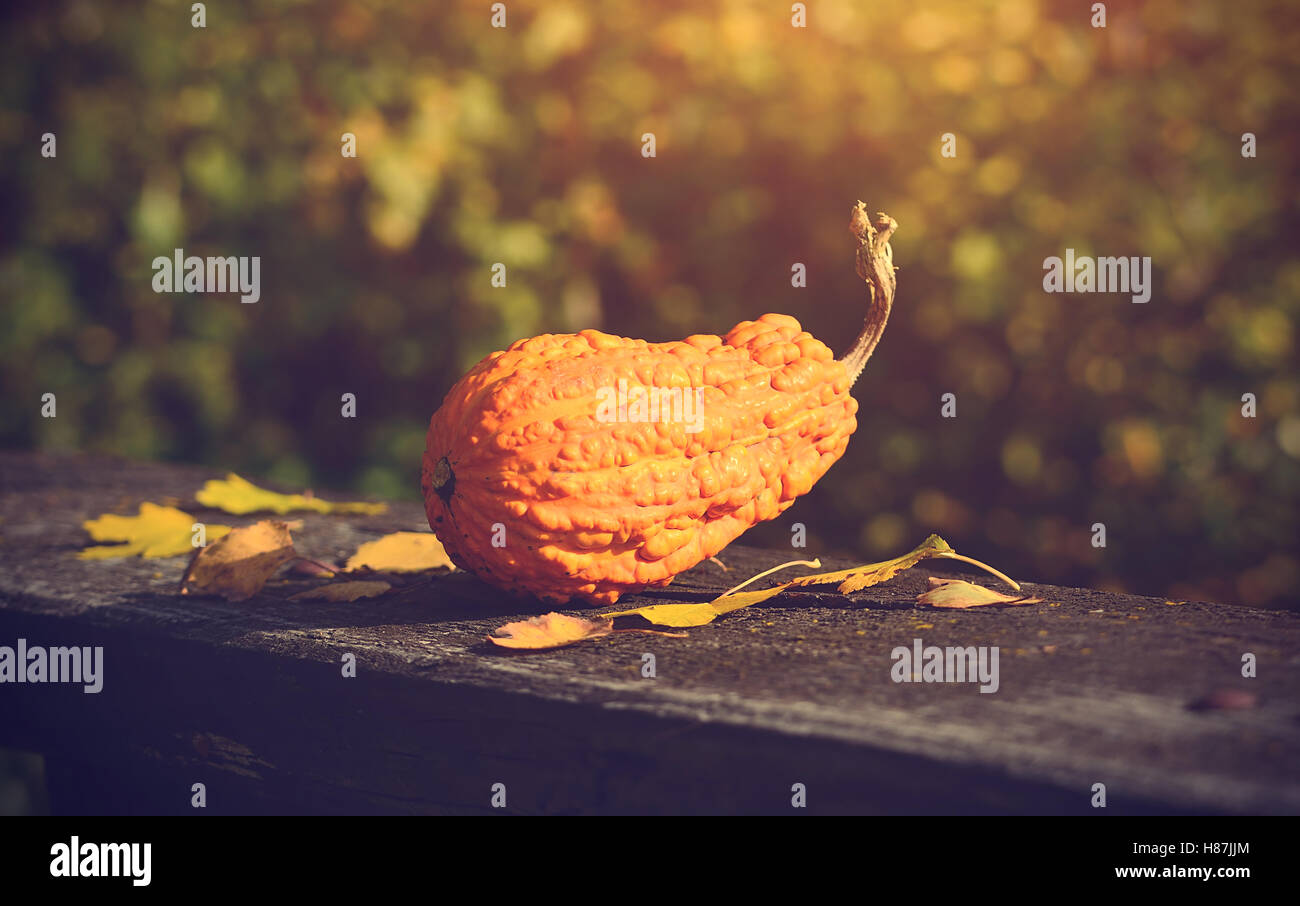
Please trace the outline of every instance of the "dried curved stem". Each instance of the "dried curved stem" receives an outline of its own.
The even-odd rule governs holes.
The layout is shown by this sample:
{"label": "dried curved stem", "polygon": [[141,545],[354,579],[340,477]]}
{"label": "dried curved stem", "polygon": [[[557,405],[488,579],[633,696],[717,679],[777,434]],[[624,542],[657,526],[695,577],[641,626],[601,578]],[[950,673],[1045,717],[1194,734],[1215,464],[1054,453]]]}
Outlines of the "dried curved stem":
{"label": "dried curved stem", "polygon": [[747,586],[775,572],[794,566],[800,565],[819,569],[821,565],[819,558],[811,561],[803,560],[790,561],[771,568],[758,574],[726,591],[715,600],[719,600],[735,593]]}
{"label": "dried curved stem", "polygon": [[994,568],[980,561],[949,551],[934,553],[934,556],[962,561],[981,568],[1004,581],[1016,591],[1020,591],[1021,587],[1017,582]]}
{"label": "dried curved stem", "polygon": [[865,203],[858,201],[851,214],[850,230],[858,241],[857,258],[857,273],[869,285],[870,303],[861,332],[849,350],[839,360],[849,369],[851,384],[858,378],[883,334],[895,298],[896,278],[889,241],[898,224],[891,216],[878,212],[874,221],[868,216]]}

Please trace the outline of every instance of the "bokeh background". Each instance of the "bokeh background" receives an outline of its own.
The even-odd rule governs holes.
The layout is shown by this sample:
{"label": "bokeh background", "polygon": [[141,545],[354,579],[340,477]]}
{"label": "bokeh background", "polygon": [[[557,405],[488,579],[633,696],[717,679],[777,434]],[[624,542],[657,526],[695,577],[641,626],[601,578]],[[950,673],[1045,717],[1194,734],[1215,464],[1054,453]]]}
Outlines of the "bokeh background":
{"label": "bokeh background", "polygon": [[[489,28],[489,2],[209,2],[206,29],[192,28],[190,3],[62,1],[8,5],[1,42],[0,443],[202,463],[284,483],[415,498],[426,422],[456,377],[485,354],[523,336],[591,327],[657,341],[717,332],[767,311],[789,312],[839,353],[859,327],[866,291],[855,275],[847,213],[858,198],[898,219],[899,300],[887,333],[858,388],[860,429],[844,460],[780,522],[758,528],[745,541],[787,547],[793,521],[807,524],[810,551],[877,559],[909,549],[930,531],[1022,578],[1269,606],[1295,606],[1300,450],[1295,334],[1299,295],[1300,9],[1287,0],[1110,2],[1104,30],[1082,0],[814,0],[806,29],[792,29],[790,3],[508,0],[506,29]],[[262,256],[262,301],[242,306],[234,295],[155,295],[150,260],[180,246],[186,254]],[[1085,255],[1152,256],[1156,286],[1146,306],[1119,295],[1045,295],[1041,262],[1070,246]],[[358,395],[358,419],[340,418],[342,393]],[[956,393],[958,418],[940,419],[940,396]],[[57,159],[40,157],[41,134],[57,133]],[[39,417],[44,392],[57,393],[58,418]],[[357,159],[340,156],[342,133],[357,135]],[[508,287],[490,286],[492,263],[508,266]],[[957,136],[957,158],[940,157],[940,135]],[[807,265],[808,287],[790,286],[792,263]],[[1108,547],[1090,546],[1092,523],[1107,525]],[[1257,135],[1258,157],[1240,156],[1243,132]],[[1242,393],[1257,395],[1258,417],[1241,417]],[[657,157],[641,157],[642,133],[656,134]]]}

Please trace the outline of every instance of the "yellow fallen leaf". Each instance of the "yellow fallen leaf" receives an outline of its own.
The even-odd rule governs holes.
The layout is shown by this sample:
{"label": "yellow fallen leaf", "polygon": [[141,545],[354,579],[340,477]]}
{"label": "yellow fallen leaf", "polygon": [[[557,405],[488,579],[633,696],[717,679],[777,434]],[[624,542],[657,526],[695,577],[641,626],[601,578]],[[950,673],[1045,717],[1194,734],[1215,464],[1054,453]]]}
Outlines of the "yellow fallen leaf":
{"label": "yellow fallen leaf", "polygon": [[382,595],[393,587],[389,583],[381,581],[346,581],[326,585],[296,593],[287,599],[293,601],[312,601],[351,602],[359,599]]}
{"label": "yellow fallen leaf", "polygon": [[1023,605],[1041,603],[1041,599],[1035,597],[1006,595],[990,589],[963,580],[931,578],[929,590],[917,596],[917,602],[941,608],[967,608],[992,605]]}
{"label": "yellow fallen leaf", "polygon": [[181,583],[181,594],[213,594],[235,601],[244,600],[257,594],[280,566],[298,556],[293,547],[288,527],[282,522],[263,520],[251,526],[233,529],[223,537],[198,551],[186,571]]}
{"label": "yellow fallen leaf", "polygon": [[664,604],[652,605],[601,615],[610,618],[633,615],[640,616],[657,625],[683,628],[705,625],[712,622],[716,617],[728,611],[715,609],[712,603],[697,603],[695,604]]}
{"label": "yellow fallen leaf", "polygon": [[[139,555],[143,557],[158,558],[194,553],[193,536],[194,518],[181,510],[145,502],[141,504],[137,516],[125,516],[106,514],[82,524],[93,540],[127,542],[123,544],[94,546],[81,551],[78,555],[80,559],[98,559]],[[206,524],[206,540],[214,541],[230,531],[230,526]]]}
{"label": "yellow fallen leaf", "polygon": [[434,534],[427,532],[396,532],[362,545],[346,564],[346,570],[351,571],[367,568],[375,571],[394,572],[415,572],[444,567],[455,569],[443,546]]}
{"label": "yellow fallen leaf", "polygon": [[587,639],[605,636],[612,632],[612,620],[605,618],[594,621],[568,616],[555,612],[549,613],[523,621],[509,623],[496,630],[487,640],[498,646],[516,649],[540,650],[564,646]]}
{"label": "yellow fallen leaf", "polygon": [[804,576],[787,584],[792,587],[800,587],[809,585],[839,583],[838,591],[844,595],[885,582],[896,574],[914,566],[922,560],[932,557],[954,555],[955,551],[939,535],[931,534],[923,543],[910,552],[894,559],[834,572]]}
{"label": "yellow fallen leaf", "polygon": [[231,473],[223,480],[209,480],[196,495],[196,500],[202,505],[238,515],[266,511],[282,514],[302,510],[324,513],[378,514],[386,511],[386,503],[332,503],[312,496],[281,494],[257,487],[236,474]]}

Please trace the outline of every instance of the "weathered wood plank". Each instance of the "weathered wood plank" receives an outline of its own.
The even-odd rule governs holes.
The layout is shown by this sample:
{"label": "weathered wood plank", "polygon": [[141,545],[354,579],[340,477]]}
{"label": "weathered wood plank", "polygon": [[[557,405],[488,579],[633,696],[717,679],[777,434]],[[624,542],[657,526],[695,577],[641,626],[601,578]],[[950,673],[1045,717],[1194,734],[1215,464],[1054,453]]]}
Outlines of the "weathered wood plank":
{"label": "weathered wood plank", "polygon": [[[0,453],[0,643],[105,645],[105,691],[93,696],[65,686],[0,686],[4,715],[0,743],[49,752],[54,805],[68,811],[189,812],[190,783],[208,783],[210,811],[469,812],[488,810],[491,783],[507,783],[510,810],[530,812],[780,812],[789,808],[792,783],[808,784],[810,810],[851,812],[1088,812],[1091,784],[1106,783],[1110,812],[1300,812],[1300,619],[1291,614],[1027,584],[1047,605],[959,613],[917,608],[913,602],[927,575],[957,572],[920,568],[851,598],[811,591],[742,611],[676,640],[628,633],[553,652],[510,655],[482,641],[491,630],[529,610],[461,573],[411,587],[401,594],[343,605],[284,601],[303,584],[284,584],[241,604],[174,594],[184,560],[79,561],[83,519],[171,496],[208,521],[252,521],[202,512],[191,499],[210,470],[92,458]],[[935,645],[1000,646],[1000,689],[993,695],[964,684],[894,683],[889,652],[916,639]],[[339,559],[385,531],[426,528],[419,505],[396,504],[382,517],[305,516],[297,547],[317,559]],[[704,563],[658,594],[626,601],[701,600],[789,555],[732,547],[724,555],[730,574]],[[1188,706],[1217,689],[1249,689],[1260,704],[1242,711],[1197,710]],[[344,652],[357,656],[360,675],[345,680],[337,667]],[[1239,677],[1243,652],[1259,657],[1258,679]],[[657,655],[657,678],[640,677],[644,652]]]}

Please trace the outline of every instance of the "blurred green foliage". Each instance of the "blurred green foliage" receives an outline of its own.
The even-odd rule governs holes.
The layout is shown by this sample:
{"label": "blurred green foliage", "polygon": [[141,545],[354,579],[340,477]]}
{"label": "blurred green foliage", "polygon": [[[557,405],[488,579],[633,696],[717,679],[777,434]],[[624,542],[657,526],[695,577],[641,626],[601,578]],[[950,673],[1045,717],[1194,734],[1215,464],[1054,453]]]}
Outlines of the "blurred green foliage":
{"label": "blurred green foliage", "polygon": [[[12,8],[5,14],[0,120],[4,225],[0,240],[0,440],[12,446],[77,448],[209,464],[296,485],[345,486],[386,496],[415,496],[426,421],[456,377],[483,355],[523,336],[593,327],[656,341],[717,332],[766,311],[786,311],[839,352],[856,333],[866,293],[854,274],[846,215],[858,197],[898,218],[899,306],[858,390],[860,428],[848,454],[806,500],[746,540],[784,546],[794,521],[807,523],[810,552],[892,556],[937,530],[957,547],[1026,578],[1272,605],[1295,600],[1300,442],[1294,332],[1300,295],[1297,68],[1300,12],[1289,0],[1111,2],[1106,29],[1090,27],[1090,4],[1057,0],[817,0],[796,30],[787,3],[509,0],[507,28],[490,28],[490,3],[326,2],[208,3],[206,29],[192,28],[189,2],[113,4],[74,0]],[[179,246],[188,254],[262,256],[262,301],[244,306],[232,295],[155,295],[149,262]],[[1082,255],[1151,255],[1156,287],[1146,306],[1119,295],[1045,295],[1041,262],[1070,246]],[[358,419],[339,418],[342,393],[358,394]],[[940,395],[957,394],[958,418],[940,419]],[[44,392],[57,393],[58,418],[39,417]],[[1257,134],[1258,158],[1241,157],[1241,133]],[[792,263],[808,265],[808,288],[790,286]],[[1092,523],[1106,523],[1108,548],[1090,546]],[[44,132],[57,134],[57,159],[39,155]],[[508,266],[507,288],[489,284],[494,261]],[[1242,418],[1240,397],[1257,394],[1258,418]],[[957,136],[957,158],[940,156],[940,135]],[[657,158],[640,156],[642,133],[656,134]],[[342,133],[357,136],[357,158],[340,155]]]}

